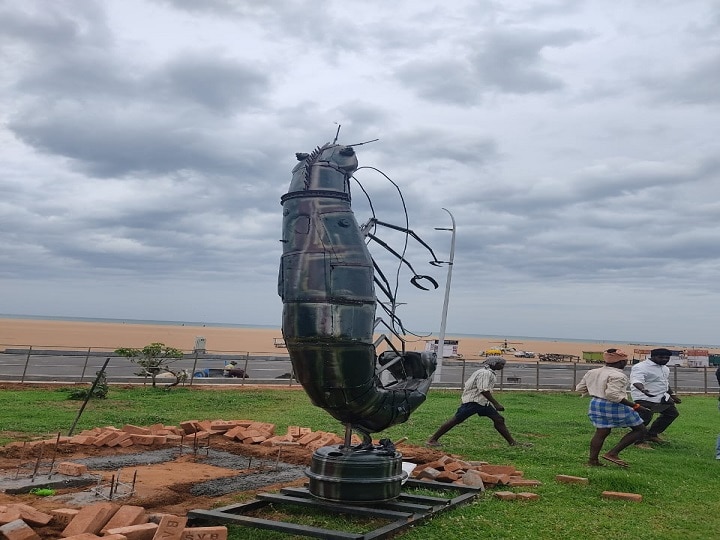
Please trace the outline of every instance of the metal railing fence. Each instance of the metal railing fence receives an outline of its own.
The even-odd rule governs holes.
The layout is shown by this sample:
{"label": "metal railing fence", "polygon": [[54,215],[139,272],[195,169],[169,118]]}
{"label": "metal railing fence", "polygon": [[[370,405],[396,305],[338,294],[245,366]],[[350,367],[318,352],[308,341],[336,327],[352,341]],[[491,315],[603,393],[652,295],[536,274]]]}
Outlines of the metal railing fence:
{"label": "metal railing fence", "polygon": [[[91,383],[107,358],[106,378],[109,384],[149,384],[151,376],[142,374],[143,368],[129,359],[115,355],[114,349],[103,347],[69,347],[10,345],[0,344],[0,380],[7,382],[35,383]],[[172,371],[184,371],[187,375],[184,385],[230,384],[243,385],[249,384],[298,385],[287,351],[260,352],[207,350],[203,351],[186,351],[182,358],[170,363]],[[515,361],[511,359],[500,373],[496,390],[574,391],[576,385],[588,370],[597,368],[598,364],[581,362],[544,362],[536,360]],[[717,366],[699,367],[672,366],[671,371],[673,389],[681,393],[716,393],[720,391],[715,374]],[[443,362],[442,381],[432,383],[434,387],[462,388],[464,381],[478,367],[482,359],[446,358]],[[223,367],[233,360],[247,375],[243,378],[223,377]],[[175,381],[161,376],[157,379],[159,384]]]}

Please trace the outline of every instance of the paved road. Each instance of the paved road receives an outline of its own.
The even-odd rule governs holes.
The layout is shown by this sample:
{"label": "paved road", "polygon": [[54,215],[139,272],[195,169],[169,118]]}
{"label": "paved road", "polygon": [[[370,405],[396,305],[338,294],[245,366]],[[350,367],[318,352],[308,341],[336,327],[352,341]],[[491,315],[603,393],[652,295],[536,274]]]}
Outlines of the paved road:
{"label": "paved road", "polygon": [[[184,369],[193,374],[193,384],[240,384],[244,382],[284,384],[298,384],[290,380],[291,364],[287,356],[267,357],[232,357],[227,356],[187,357],[172,364],[173,369]],[[72,354],[29,354],[18,353],[0,353],[0,380],[34,382],[91,382],[108,357],[100,354],[87,355],[83,352]],[[510,361],[503,371],[498,389],[517,389],[572,390],[585,372],[599,366],[595,364],[575,363],[547,363]],[[681,392],[718,392],[718,387],[713,368],[673,368],[672,377],[674,387]],[[435,386],[459,387],[479,363],[444,359],[441,379]],[[140,382],[143,378],[136,376],[142,369],[123,357],[112,357],[106,370],[109,382]],[[222,378],[222,366],[233,358],[241,368],[245,368],[250,378],[246,380]]]}

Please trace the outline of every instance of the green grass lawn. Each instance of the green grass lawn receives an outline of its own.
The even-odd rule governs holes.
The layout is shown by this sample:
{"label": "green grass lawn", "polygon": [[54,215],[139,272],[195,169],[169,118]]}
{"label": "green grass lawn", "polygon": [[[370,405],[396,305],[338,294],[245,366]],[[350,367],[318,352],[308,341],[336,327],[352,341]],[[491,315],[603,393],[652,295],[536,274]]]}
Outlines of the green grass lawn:
{"label": "green grass lawn", "polygon": [[[585,466],[589,441],[594,430],[586,416],[588,399],[569,393],[500,392],[495,395],[506,408],[505,415],[510,430],[517,440],[533,442],[533,448],[509,447],[493,429],[490,420],[473,417],[444,436],[445,451],[470,460],[483,460],[496,464],[511,464],[525,473],[525,478],[541,480],[541,487],[514,489],[540,493],[540,501],[502,502],[490,496],[491,491],[473,503],[442,514],[402,535],[409,539],[466,539],[470,538],[537,539],[573,538],[586,539],[632,538],[702,540],[720,537],[720,461],[715,460],[715,442],[720,429],[718,402],[715,396],[685,396],[679,408],[681,415],[664,435],[671,442],[654,450],[627,449],[621,456],[631,464],[627,470],[611,465],[594,469]],[[312,406],[302,390],[250,389],[211,390],[180,388],[167,392],[157,389],[112,387],[107,400],[92,400],[83,413],[74,432],[97,426],[148,425],[159,422],[176,425],[190,419],[249,419],[276,423],[278,433],[284,433],[287,425],[299,425],[343,434],[342,426],[322,410]],[[21,436],[33,437],[66,434],[77,415],[81,402],[67,400],[67,390],[0,390],[0,445]],[[458,408],[459,392],[433,389],[426,403],[406,423],[379,434],[394,440],[407,436],[409,444],[420,444]],[[637,503],[601,499],[600,494],[606,490],[640,493],[644,501]],[[558,473],[590,478],[589,485],[561,484],[553,479]],[[284,538],[288,535],[267,531],[253,531],[254,539]],[[246,538],[250,530],[232,527],[233,539]],[[606,449],[615,443],[624,430],[615,430],[607,440]]]}

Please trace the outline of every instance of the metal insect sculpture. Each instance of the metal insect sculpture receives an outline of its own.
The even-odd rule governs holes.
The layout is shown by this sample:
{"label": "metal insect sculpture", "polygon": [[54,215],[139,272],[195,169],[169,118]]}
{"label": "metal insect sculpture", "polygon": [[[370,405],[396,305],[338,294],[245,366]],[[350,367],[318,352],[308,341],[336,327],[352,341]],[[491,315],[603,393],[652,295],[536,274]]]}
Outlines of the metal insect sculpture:
{"label": "metal insect sculpture", "polygon": [[[411,231],[373,219],[359,227],[351,208],[350,180],[359,165],[353,145],[328,143],[312,152],[295,154],[299,162],[294,168],[289,190],[280,200],[283,208],[282,255],[277,290],[283,301],[282,332],[296,376],[313,403],[346,425],[346,447],[350,440],[350,428],[363,435],[362,449],[372,444],[369,434],[406,421],[412,412],[425,401],[436,365],[435,353],[406,352],[393,347],[391,340],[386,340],[392,349],[377,355],[374,332],[381,319],[376,319],[377,303],[374,284],[386,295],[391,295],[390,287],[369,253],[367,242],[376,241],[400,259],[414,273],[411,283],[426,290],[420,281],[428,281],[437,289],[437,283],[429,276],[418,275],[407,261],[369,231],[379,224],[410,234],[431,252],[434,266],[440,263],[430,248]],[[383,371],[389,374],[393,381],[381,383]]]}

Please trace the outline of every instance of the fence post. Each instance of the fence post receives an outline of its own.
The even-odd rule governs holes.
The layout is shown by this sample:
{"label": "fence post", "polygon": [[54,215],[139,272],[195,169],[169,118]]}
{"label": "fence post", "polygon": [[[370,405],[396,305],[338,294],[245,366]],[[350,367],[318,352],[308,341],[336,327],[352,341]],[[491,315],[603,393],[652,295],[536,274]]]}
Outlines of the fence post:
{"label": "fence post", "polygon": [[463,357],[462,362],[462,367],[460,385],[460,386],[462,390],[463,386],[465,379],[466,365],[466,361]]}
{"label": "fence post", "polygon": [[23,373],[21,379],[21,383],[23,383],[25,379],[25,377],[28,367],[32,350],[32,345],[30,345],[28,351],[26,358],[26,361],[24,366]]}
{"label": "fence post", "polygon": [[502,370],[500,370],[500,391],[502,391],[504,386],[504,380],[505,378],[504,373],[504,369]]}
{"label": "fence post", "polygon": [[189,386],[193,386],[194,376],[196,371],[198,359],[198,351],[196,348],[194,351],[194,359],[193,366],[190,379]]}
{"label": "fence post", "polygon": [[573,379],[572,386],[570,390],[573,391],[577,385],[577,361],[573,361]]}
{"label": "fence post", "polygon": [[538,360],[536,364],[536,391],[539,391],[540,387],[540,361]]}
{"label": "fence post", "polygon": [[673,366],[673,390],[677,391],[678,388],[677,383],[677,375],[678,371],[677,370],[677,366]]}
{"label": "fence post", "polygon": [[83,368],[81,372],[80,381],[78,381],[82,383],[83,381],[90,355],[91,347],[88,347],[86,354],[84,363]]}
{"label": "fence post", "polygon": [[249,360],[250,353],[246,352],[244,367],[243,372],[243,376],[241,384],[241,386],[244,386],[245,382],[245,378],[248,377],[248,373],[247,368]]}
{"label": "fence post", "polygon": [[703,369],[704,377],[704,393],[707,394],[708,392],[708,382],[707,371],[708,369],[706,365]]}

